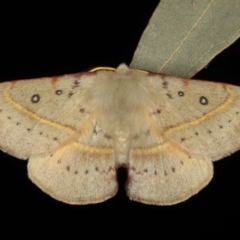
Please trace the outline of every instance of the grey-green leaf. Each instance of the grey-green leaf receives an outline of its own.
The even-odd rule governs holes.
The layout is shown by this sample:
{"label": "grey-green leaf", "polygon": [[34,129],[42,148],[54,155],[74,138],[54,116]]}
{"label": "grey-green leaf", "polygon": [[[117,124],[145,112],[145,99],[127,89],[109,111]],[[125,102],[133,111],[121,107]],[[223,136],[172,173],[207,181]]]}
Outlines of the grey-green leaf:
{"label": "grey-green leaf", "polygon": [[148,25],[141,38],[135,53],[131,64],[131,68],[136,68],[154,72],[158,72],[170,75],[179,76],[190,78],[210,62],[212,58],[236,40],[240,35],[240,0],[183,0],[179,1],[171,0],[162,0],[155,11]]}

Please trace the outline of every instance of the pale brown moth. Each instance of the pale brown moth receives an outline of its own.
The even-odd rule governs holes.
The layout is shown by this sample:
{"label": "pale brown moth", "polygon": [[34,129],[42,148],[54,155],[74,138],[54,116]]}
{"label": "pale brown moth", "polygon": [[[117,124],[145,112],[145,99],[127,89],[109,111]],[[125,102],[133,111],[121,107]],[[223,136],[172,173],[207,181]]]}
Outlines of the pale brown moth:
{"label": "pale brown moth", "polygon": [[[213,175],[213,161],[218,160],[240,149],[240,108],[240,87],[226,84],[180,78],[128,69],[125,64],[121,64],[116,70],[107,69],[55,77],[5,82],[0,84],[0,147],[2,151],[21,159],[29,159],[28,166],[29,178],[40,188],[55,199],[71,204],[85,204],[101,202],[115,195],[118,189],[116,174],[117,169],[122,166],[128,168],[128,179],[126,185],[126,192],[130,199],[148,204],[163,205],[169,205],[181,202],[195,194],[208,184]],[[229,141],[228,135],[235,140]]]}

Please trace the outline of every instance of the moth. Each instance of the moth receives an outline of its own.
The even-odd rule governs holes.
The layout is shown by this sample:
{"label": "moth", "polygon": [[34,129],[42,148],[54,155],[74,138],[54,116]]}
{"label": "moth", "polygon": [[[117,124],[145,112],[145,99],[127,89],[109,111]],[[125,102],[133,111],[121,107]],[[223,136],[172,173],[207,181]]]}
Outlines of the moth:
{"label": "moth", "polygon": [[99,69],[95,71],[45,78],[5,82],[0,84],[0,146],[1,150],[20,159],[28,159],[28,174],[30,179],[43,191],[59,201],[71,204],[87,204],[101,202],[112,197],[117,193],[118,187],[116,172],[119,167],[123,166],[128,169],[128,177],[126,185],[126,192],[130,199],[148,204],[161,205],[169,205],[182,202],[198,192],[209,183],[213,175],[213,161],[218,160],[240,149],[240,108],[240,88],[232,85],[180,78],[130,69],[125,64],[121,64],[117,69]]}

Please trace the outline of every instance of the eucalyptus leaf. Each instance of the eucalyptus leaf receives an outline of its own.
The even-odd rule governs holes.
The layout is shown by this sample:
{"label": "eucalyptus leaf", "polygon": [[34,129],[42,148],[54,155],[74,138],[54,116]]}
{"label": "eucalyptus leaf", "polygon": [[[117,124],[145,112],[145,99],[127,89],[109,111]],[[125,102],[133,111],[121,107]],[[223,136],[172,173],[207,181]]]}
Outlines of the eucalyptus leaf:
{"label": "eucalyptus leaf", "polygon": [[129,67],[155,72],[163,73],[169,75],[180,76],[190,78],[205,66],[220,52],[240,37],[240,0],[183,0],[179,1],[173,0],[162,0],[156,9],[150,21],[141,38],[131,63]]}

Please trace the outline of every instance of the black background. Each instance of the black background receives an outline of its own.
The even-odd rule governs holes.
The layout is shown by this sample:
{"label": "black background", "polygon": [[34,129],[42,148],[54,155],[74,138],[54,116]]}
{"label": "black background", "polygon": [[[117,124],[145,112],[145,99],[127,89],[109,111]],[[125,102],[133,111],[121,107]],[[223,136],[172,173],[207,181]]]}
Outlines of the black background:
{"label": "black background", "polygon": [[[137,235],[146,232],[155,234],[156,238],[163,238],[162,233],[187,233],[195,229],[195,234],[203,230],[207,233],[210,229],[221,232],[227,229],[233,230],[240,226],[240,200],[239,189],[240,176],[239,171],[240,151],[214,164],[214,177],[210,184],[196,195],[185,202],[169,207],[146,205],[128,200],[123,189],[127,174],[123,168],[119,170],[120,189],[118,194],[113,198],[103,203],[83,206],[72,206],[59,202],[45,194],[30,181],[27,176],[26,161],[21,161],[4,153],[0,152],[1,166],[0,182],[1,192],[0,204],[1,216],[7,224],[14,226],[22,223],[26,224],[22,233],[26,232],[28,227],[34,226],[40,230],[51,229],[58,234],[65,229],[69,234],[76,233],[78,238],[82,237],[81,232],[86,228],[90,229],[89,236],[93,233],[106,235],[112,235],[110,229],[116,229],[113,238],[121,234],[126,237],[128,231]],[[129,64],[141,35],[146,26],[151,15],[158,3],[157,0],[132,2],[124,0],[110,3],[106,1],[82,1],[75,5],[70,4],[49,6],[35,3],[31,6],[15,5],[2,8],[1,11],[8,17],[2,17],[1,21],[0,46],[0,81],[59,75],[84,71],[97,66],[108,66],[115,67],[123,62]],[[197,74],[194,78],[235,84],[240,86],[240,41],[238,40],[211,61],[209,65]],[[230,137],[228,141],[236,141]]]}

